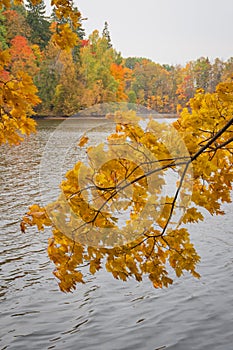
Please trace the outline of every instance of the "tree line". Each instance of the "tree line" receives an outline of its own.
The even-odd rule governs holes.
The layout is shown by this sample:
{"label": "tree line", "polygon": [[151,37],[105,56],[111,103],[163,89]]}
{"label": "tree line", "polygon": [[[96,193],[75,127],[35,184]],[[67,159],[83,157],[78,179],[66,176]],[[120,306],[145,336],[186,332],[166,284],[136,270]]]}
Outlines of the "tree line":
{"label": "tree line", "polygon": [[[196,60],[188,62],[185,66],[179,65],[158,64],[149,59],[141,57],[133,57],[123,58],[120,52],[115,49],[112,44],[107,22],[105,22],[102,34],[96,30],[86,39],[82,25],[83,21],[80,12],[79,25],[73,29],[78,38],[73,48],[67,47],[62,41],[59,47],[54,41],[54,35],[59,42],[59,32],[57,35],[57,23],[63,27],[65,33],[69,20],[61,16],[54,10],[50,17],[46,17],[45,5],[43,1],[35,5],[29,3],[25,5],[13,6],[9,9],[2,9],[0,15],[0,45],[2,50],[9,50],[11,58],[7,70],[1,70],[0,75],[1,81],[9,74],[14,74],[21,69],[33,77],[33,81],[38,90],[38,94],[41,101],[36,108],[36,112],[40,115],[68,116],[96,104],[106,102],[127,102],[139,104],[162,113],[177,113],[177,109],[183,108],[194,95],[197,89],[202,89],[206,92],[213,92],[220,82],[230,80],[233,73],[233,56],[226,61],[217,58],[212,62],[206,57],[201,57]],[[73,37],[69,37],[70,42]]]}

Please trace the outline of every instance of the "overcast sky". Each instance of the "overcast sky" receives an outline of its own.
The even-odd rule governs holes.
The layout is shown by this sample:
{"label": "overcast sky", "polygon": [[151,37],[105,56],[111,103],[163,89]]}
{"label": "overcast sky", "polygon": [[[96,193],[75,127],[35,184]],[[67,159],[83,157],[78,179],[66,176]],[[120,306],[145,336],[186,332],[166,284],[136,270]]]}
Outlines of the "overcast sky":
{"label": "overcast sky", "polygon": [[113,46],[122,53],[123,57],[134,56],[145,57],[149,58],[158,63],[183,64],[190,60],[194,60],[202,56],[207,56],[211,59],[218,57],[225,60],[233,55],[233,0],[129,0],[74,0],[83,16],[88,18],[83,25],[88,36],[95,28],[102,32],[105,20],[108,22]]}

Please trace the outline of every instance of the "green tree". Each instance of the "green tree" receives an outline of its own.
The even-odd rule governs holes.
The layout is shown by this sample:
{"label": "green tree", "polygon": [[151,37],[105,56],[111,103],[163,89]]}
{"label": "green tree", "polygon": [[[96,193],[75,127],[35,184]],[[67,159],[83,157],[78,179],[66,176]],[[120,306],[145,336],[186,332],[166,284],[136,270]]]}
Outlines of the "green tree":
{"label": "green tree", "polygon": [[129,103],[131,103],[136,104],[137,100],[137,97],[135,91],[131,90],[129,90],[127,96],[128,94]]}
{"label": "green tree", "polygon": [[211,65],[209,59],[204,57],[202,57],[193,62],[193,66],[192,68],[193,70],[194,84],[197,89],[201,88],[205,90],[206,91],[208,91],[210,81],[211,73]]}
{"label": "green tree", "polygon": [[0,12],[0,49],[4,50],[5,49],[8,47],[6,38],[7,34],[7,29],[5,25],[6,21],[6,19],[3,13],[2,12],[1,10]]}
{"label": "green tree", "polygon": [[81,66],[80,71],[85,89],[82,101],[82,107],[88,107],[97,103],[106,102],[112,102],[116,101],[117,97],[116,96],[118,88],[118,82],[114,78],[111,73],[111,67],[112,63],[114,63],[117,56],[117,52],[113,48],[109,48],[108,42],[105,37],[100,37],[98,31],[96,30],[89,36],[88,45],[82,48],[80,55],[81,62]]}
{"label": "green tree", "polygon": [[38,93],[42,103],[37,107],[38,113],[46,115],[50,115],[54,113],[54,99],[56,87],[58,84],[60,77],[61,70],[61,66],[59,62],[59,58],[61,51],[59,47],[55,46],[51,39],[44,51],[44,58],[40,66],[40,69],[38,73],[35,77],[35,83],[38,89]]}
{"label": "green tree", "polygon": [[138,57],[129,57],[125,59],[125,66],[128,68],[133,70],[138,62],[139,65],[140,64],[145,60],[147,60],[146,58]]}
{"label": "green tree", "polygon": [[222,75],[222,79],[225,80],[231,80],[233,76],[233,57],[231,57],[225,62],[223,71]]}
{"label": "green tree", "polygon": [[26,17],[28,25],[30,26],[31,32],[29,38],[29,39],[33,44],[37,44],[42,50],[45,48],[49,41],[51,37],[50,27],[50,23],[47,19],[45,15],[46,11],[46,7],[43,0],[41,2],[34,5],[33,6],[31,2],[28,2],[26,6],[27,10],[27,17]]}

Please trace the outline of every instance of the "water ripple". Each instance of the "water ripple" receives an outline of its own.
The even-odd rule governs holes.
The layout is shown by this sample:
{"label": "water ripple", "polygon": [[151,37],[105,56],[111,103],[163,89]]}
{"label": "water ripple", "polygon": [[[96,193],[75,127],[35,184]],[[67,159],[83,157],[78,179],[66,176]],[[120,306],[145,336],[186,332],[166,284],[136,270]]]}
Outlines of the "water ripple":
{"label": "water ripple", "polygon": [[[56,121],[40,121],[39,132],[19,147],[11,148],[4,146],[0,158],[1,164],[0,181],[1,185],[0,196],[1,226],[0,247],[0,274],[1,282],[0,291],[1,309],[0,350],[22,350],[29,349],[38,350],[51,349],[62,350],[66,349],[97,350],[191,350],[232,350],[233,338],[233,262],[232,205],[225,206],[226,217],[206,218],[205,222],[190,228],[193,240],[202,258],[199,270],[202,276],[201,280],[195,280],[188,275],[178,280],[168,289],[155,290],[147,280],[140,284],[131,280],[126,283],[115,280],[102,270],[94,277],[88,274],[88,283],[81,285],[75,293],[62,295],[52,274],[53,266],[46,254],[47,240],[50,234],[48,230],[39,234],[34,228],[24,235],[19,232],[19,221],[27,210],[28,204],[41,201],[39,185],[39,165],[42,153],[50,134],[60,122]],[[84,130],[86,126],[80,120],[80,129]],[[96,121],[91,121],[91,128]]]}

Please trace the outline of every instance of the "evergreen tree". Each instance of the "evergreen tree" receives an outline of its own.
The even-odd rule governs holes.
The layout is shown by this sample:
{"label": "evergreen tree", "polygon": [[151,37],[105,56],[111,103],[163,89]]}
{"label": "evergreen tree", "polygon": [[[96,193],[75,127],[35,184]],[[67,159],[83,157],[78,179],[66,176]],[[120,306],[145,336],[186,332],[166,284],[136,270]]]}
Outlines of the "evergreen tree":
{"label": "evergreen tree", "polygon": [[105,20],[104,28],[102,33],[102,37],[106,39],[108,43],[108,48],[111,48],[112,46],[111,42],[110,33],[108,28],[108,24]]}
{"label": "evergreen tree", "polygon": [[29,40],[34,44],[37,44],[42,50],[45,48],[49,41],[51,36],[50,27],[50,23],[46,18],[45,14],[46,10],[46,7],[44,1],[42,0],[39,4],[33,5],[29,2],[26,6],[27,10],[27,22],[31,28],[31,32]]}

